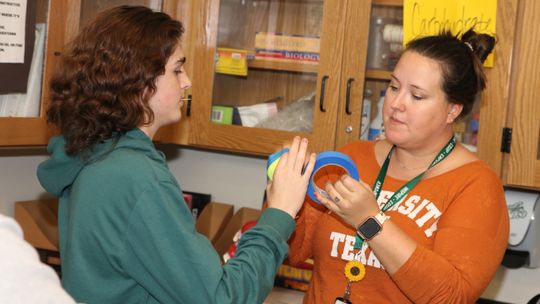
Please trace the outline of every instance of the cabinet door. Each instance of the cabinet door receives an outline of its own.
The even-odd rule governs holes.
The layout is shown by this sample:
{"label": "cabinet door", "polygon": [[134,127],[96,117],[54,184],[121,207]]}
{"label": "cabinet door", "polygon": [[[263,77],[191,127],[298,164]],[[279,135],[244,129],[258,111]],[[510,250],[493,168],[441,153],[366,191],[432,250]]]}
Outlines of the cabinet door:
{"label": "cabinet door", "polygon": [[[64,45],[78,33],[80,27],[90,18],[103,9],[123,4],[132,5],[144,5],[159,10],[163,10],[175,17],[178,5],[176,0],[114,0],[110,1],[96,0],[34,0],[36,6],[35,17],[38,31],[36,32],[45,37],[42,48],[35,48],[34,58],[40,58],[36,52],[42,52],[42,60],[38,66],[42,65],[42,73],[40,73],[37,81],[39,105],[35,107],[39,109],[36,117],[0,117],[0,146],[21,146],[46,145],[49,138],[54,132],[51,127],[46,124],[46,117],[47,99],[49,95],[49,81],[54,72]],[[43,33],[38,32],[43,23]],[[37,46],[39,38],[35,40]]]}
{"label": "cabinet door", "polygon": [[[398,29],[402,26],[403,12],[403,0],[375,0],[373,1],[349,1],[347,12],[346,41],[347,45],[344,49],[344,60],[340,93],[341,102],[339,111],[335,147],[340,147],[355,140],[362,139],[366,140],[370,122],[375,118],[378,105],[382,106],[379,96],[381,91],[387,88],[390,77],[391,70],[399,57],[401,49],[401,41],[383,41],[383,32],[385,27]],[[363,106],[367,106],[367,115],[363,115]]]}
{"label": "cabinet door", "polygon": [[514,56],[512,66],[511,87],[513,88],[510,96],[511,108],[511,116],[508,125],[512,127],[512,141],[509,155],[505,162],[504,180],[506,184],[510,185],[540,189],[540,105],[536,90],[540,83],[540,58],[537,53],[540,46],[540,22],[538,18],[540,11],[540,2],[532,0],[520,1],[516,27]]}
{"label": "cabinet door", "polygon": [[[196,32],[192,41],[195,45],[192,100],[189,142],[194,145],[251,154],[266,154],[274,152],[295,135],[308,137],[313,151],[333,149],[339,99],[339,87],[343,48],[346,43],[343,33],[346,11],[346,0],[202,0],[194,2],[194,26],[191,30]],[[219,52],[225,56],[247,57],[247,75],[241,76],[232,75],[227,72],[216,72],[216,57]],[[320,57],[317,61],[313,55],[313,38],[318,39],[320,46]],[[235,61],[240,67],[243,60]],[[229,54],[227,49],[233,49]]]}
{"label": "cabinet door", "polygon": [[[57,63],[57,55],[64,43],[66,32],[67,0],[38,0],[33,3],[35,6],[36,36],[33,58],[34,67],[32,67],[29,77],[33,83],[27,88],[35,91],[28,90],[26,94],[22,95],[16,100],[3,101],[4,112],[8,106],[13,109],[5,113],[11,117],[0,117],[0,146],[18,146],[43,145],[47,143],[49,132],[44,116],[45,97],[48,93],[47,84]],[[16,116],[24,116],[28,111],[19,111],[23,106],[25,109],[34,108],[32,117],[13,117]],[[13,110],[16,101],[18,110]],[[33,13],[27,16],[32,18]]]}
{"label": "cabinet door", "polygon": [[494,64],[492,68],[485,69],[487,80],[486,90],[484,91],[480,105],[480,127],[478,133],[478,140],[477,144],[478,150],[477,154],[479,158],[485,161],[497,172],[504,182],[503,173],[503,154],[501,151],[501,141],[503,130],[506,125],[513,86],[510,79],[512,68],[512,56],[517,50],[514,39],[516,28],[518,4],[519,0],[499,0],[497,3],[497,26],[496,24],[497,43],[494,49]]}
{"label": "cabinet door", "polygon": [[[106,1],[102,0],[78,0],[71,2],[73,7],[72,11],[74,12],[73,19],[79,21],[72,25],[76,31],[99,12],[105,9],[121,5],[140,5],[148,7],[158,11],[162,11],[168,14],[172,17],[180,20],[186,29],[190,22],[190,16],[189,12],[191,8],[191,1],[165,0],[110,0]],[[163,127],[158,131],[153,140],[160,142],[173,142],[186,145],[187,141],[188,123],[189,119],[183,119],[180,123]],[[187,62],[185,67],[189,75],[192,70],[192,62]],[[190,41],[190,31],[184,33],[183,37],[183,41]],[[189,48],[184,48],[184,52],[189,59],[191,53]],[[187,117],[184,107],[183,112],[183,117]],[[171,140],[172,137],[176,140]]]}
{"label": "cabinet door", "polygon": [[[182,47],[187,60],[184,67],[189,77],[193,76],[194,59],[193,61],[194,47],[194,36],[195,34],[191,25],[193,18],[192,8],[194,0],[163,0],[163,11],[182,22],[185,29],[182,39]],[[182,118],[180,122],[160,128],[153,139],[156,142],[171,143],[186,145],[188,144],[188,137],[191,117],[190,112],[191,101],[187,101],[182,109]],[[187,96],[191,95],[191,90],[188,89]]]}
{"label": "cabinet door", "polygon": [[[496,171],[506,184],[530,187],[537,187],[540,179],[539,150],[540,117],[538,103],[534,102],[534,91],[530,89],[537,86],[540,78],[536,70],[529,68],[536,66],[530,63],[538,58],[533,51],[540,46],[537,27],[538,21],[533,17],[538,15],[538,5],[532,0],[498,0],[497,5],[497,24],[496,29],[497,43],[494,50],[494,66],[485,70],[487,78],[487,87],[469,117],[465,118],[460,124],[456,124],[456,133],[461,141],[467,145],[471,150],[476,151],[479,158],[485,161]],[[365,84],[364,92],[369,91],[364,101],[372,104],[367,125],[374,118],[378,104],[382,102],[379,97],[380,91],[385,89],[390,78],[391,68],[379,68],[381,64],[380,59],[370,55],[370,50],[378,50],[377,42],[370,36],[366,63]],[[371,12],[372,21],[369,26],[371,32],[378,23],[374,22],[374,18],[391,18],[384,22],[399,24],[402,20],[403,0],[374,0]],[[501,150],[501,141],[502,131],[505,126],[513,126],[513,136],[510,156],[505,158]],[[337,134],[337,146],[351,141],[346,136],[344,140]],[[357,138],[357,134],[353,132],[351,138]],[[341,126],[337,131],[343,131],[345,127]],[[386,52],[379,52],[380,56]],[[520,4],[518,13],[518,1]],[[350,124],[354,127],[354,121]]]}
{"label": "cabinet door", "polygon": [[368,47],[369,33],[371,14],[372,1],[360,0],[348,2],[347,14],[346,19],[344,56],[341,74],[340,97],[340,101],[338,115],[338,120],[335,137],[335,147],[338,148],[360,137],[363,99],[364,95],[366,68],[366,60]]}

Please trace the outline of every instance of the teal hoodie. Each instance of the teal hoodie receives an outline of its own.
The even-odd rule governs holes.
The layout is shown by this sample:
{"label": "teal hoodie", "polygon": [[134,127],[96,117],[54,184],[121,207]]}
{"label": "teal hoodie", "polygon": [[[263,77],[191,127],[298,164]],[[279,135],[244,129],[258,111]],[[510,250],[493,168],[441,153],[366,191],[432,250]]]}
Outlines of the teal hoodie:
{"label": "teal hoodie", "polygon": [[275,272],[287,254],[288,246],[286,242],[294,228],[294,220],[283,211],[270,208],[264,211],[257,225],[244,234],[239,244],[236,257],[222,266],[218,256],[208,239],[196,232],[192,215],[183,199],[180,187],[168,168],[163,154],[156,150],[150,138],[138,128],[97,145],[83,157],[65,155],[65,139],[61,136],[50,139],[48,150],[52,157],[40,165],[37,172],[40,183],[51,194],[60,198],[58,217],[63,286],[77,301],[87,303],[262,303],[272,287]]}

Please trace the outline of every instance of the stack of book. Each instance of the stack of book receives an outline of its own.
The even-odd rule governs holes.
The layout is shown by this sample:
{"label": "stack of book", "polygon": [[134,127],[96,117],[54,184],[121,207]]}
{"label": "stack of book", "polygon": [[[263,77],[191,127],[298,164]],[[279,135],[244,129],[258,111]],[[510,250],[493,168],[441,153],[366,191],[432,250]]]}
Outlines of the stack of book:
{"label": "stack of book", "polygon": [[257,32],[255,39],[255,58],[260,60],[286,62],[318,63],[320,56],[320,38],[307,36],[283,34],[284,33]]}

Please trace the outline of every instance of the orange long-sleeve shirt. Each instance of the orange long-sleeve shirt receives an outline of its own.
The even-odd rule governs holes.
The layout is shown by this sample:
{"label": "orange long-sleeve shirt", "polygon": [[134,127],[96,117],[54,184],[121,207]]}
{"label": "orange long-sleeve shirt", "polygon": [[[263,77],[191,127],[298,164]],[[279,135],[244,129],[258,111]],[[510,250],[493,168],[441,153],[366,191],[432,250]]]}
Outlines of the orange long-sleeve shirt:
{"label": "orange long-sleeve shirt", "polygon": [[[322,207],[306,203],[297,222],[297,229],[290,242],[290,262],[294,264],[310,258],[314,260],[313,276],[304,303],[332,303],[336,297],[343,296],[347,282],[344,272],[345,263],[356,256],[366,267],[366,275],[363,281],[352,283],[350,300],[354,303],[473,303],[485,289],[499,265],[507,245],[509,224],[502,183],[484,161],[474,161],[438,176],[423,180],[400,202],[387,212],[394,222],[417,242],[418,246],[404,265],[392,277],[386,272],[374,253],[366,245],[360,250],[354,249],[355,229],[345,224],[336,215],[327,213]],[[350,156],[357,165],[361,179],[372,186],[380,169],[375,157],[374,142],[354,142],[342,148],[341,152]],[[378,202],[381,207],[394,192],[407,182],[387,175]]]}

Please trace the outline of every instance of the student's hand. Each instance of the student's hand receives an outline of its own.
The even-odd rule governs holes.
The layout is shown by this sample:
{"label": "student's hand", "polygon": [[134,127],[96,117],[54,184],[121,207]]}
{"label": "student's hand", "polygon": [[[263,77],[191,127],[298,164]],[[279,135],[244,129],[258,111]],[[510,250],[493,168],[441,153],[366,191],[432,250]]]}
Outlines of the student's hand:
{"label": "student's hand", "polygon": [[295,137],[288,152],[284,153],[281,157],[274,173],[272,182],[267,187],[267,197],[268,207],[280,209],[289,214],[294,218],[302,206],[305,198],[310,177],[313,170],[316,158],[314,153],[310,154],[309,161],[306,166],[306,158],[308,142],[306,138]]}
{"label": "student's hand", "polygon": [[362,181],[357,181],[348,175],[343,175],[340,179],[333,184],[329,183],[326,186],[326,191],[332,199],[329,199],[317,193],[315,193],[317,199],[325,206],[334,213],[341,217],[344,221],[355,228],[363,222],[367,217],[376,215],[380,210],[370,186]]}

